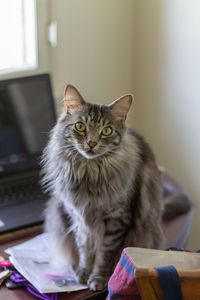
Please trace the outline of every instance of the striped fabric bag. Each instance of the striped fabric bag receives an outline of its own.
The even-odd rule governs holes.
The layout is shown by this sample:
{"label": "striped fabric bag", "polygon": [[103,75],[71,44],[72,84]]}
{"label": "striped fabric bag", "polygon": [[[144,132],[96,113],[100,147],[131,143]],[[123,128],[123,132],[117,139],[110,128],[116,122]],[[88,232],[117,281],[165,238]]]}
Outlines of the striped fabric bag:
{"label": "striped fabric bag", "polygon": [[108,293],[107,300],[115,299],[132,300],[141,300],[134,273],[135,273],[135,269],[136,267],[126,252],[125,248],[122,253],[119,261],[108,283]]}
{"label": "striped fabric bag", "polygon": [[[173,248],[174,251],[167,251],[150,249],[138,248],[125,248],[122,253],[119,261],[108,283],[108,293],[107,300],[117,299],[126,300],[156,299],[175,300],[190,299],[188,300],[200,299],[200,257],[199,253],[193,253]],[[141,277],[138,276],[140,269],[146,276],[145,280],[153,274],[153,281],[149,280],[149,286],[146,280],[145,284],[141,284]],[[152,297],[149,298],[150,294],[152,289]],[[184,292],[184,297],[182,296],[182,292]],[[154,291],[158,288],[157,292]]]}

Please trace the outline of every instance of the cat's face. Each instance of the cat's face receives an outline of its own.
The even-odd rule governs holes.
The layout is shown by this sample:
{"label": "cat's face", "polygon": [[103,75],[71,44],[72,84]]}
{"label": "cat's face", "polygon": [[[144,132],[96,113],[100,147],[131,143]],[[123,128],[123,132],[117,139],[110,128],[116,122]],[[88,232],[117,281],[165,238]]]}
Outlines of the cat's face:
{"label": "cat's face", "polygon": [[101,105],[85,102],[77,90],[71,86],[67,86],[65,94],[65,116],[62,121],[65,125],[63,134],[69,143],[85,157],[89,159],[93,159],[99,156],[111,153],[116,150],[120,145],[123,137],[125,125],[124,124],[128,110],[129,110],[132,100],[132,95],[127,95],[120,98],[110,105]]}

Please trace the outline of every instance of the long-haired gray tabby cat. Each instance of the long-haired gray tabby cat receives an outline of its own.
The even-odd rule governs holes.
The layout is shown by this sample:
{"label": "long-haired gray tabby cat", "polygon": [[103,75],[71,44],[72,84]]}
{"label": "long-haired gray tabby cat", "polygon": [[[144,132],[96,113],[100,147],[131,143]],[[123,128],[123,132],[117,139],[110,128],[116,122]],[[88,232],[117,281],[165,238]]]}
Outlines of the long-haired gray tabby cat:
{"label": "long-haired gray tabby cat", "polygon": [[131,129],[125,126],[125,120],[131,105],[132,95],[126,95],[118,99],[109,105],[102,105],[85,102],[77,90],[72,86],[67,86],[65,93],[65,105],[64,110],[51,134],[50,140],[44,152],[43,160],[44,182],[52,195],[46,210],[46,229],[52,237],[52,245],[73,267],[79,281],[87,284],[90,289],[95,290],[102,289],[106,284],[122,249],[127,246],[132,246],[154,248],[161,248],[163,241],[162,218],[163,204],[160,177],[151,149],[141,136]]}

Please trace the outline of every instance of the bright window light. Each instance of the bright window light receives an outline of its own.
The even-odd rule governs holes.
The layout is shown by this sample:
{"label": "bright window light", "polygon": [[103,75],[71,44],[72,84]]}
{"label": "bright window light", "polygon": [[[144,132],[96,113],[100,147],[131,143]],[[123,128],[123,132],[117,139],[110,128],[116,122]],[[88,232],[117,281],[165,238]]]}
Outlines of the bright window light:
{"label": "bright window light", "polygon": [[0,73],[7,73],[25,70],[32,69],[37,67],[36,26],[36,15],[35,0],[0,0]]}

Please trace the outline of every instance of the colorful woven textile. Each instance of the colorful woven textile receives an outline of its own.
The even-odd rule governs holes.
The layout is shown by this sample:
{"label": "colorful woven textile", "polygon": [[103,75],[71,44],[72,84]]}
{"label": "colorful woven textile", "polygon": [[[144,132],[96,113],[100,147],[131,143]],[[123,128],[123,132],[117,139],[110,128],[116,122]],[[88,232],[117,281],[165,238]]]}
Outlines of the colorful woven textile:
{"label": "colorful woven textile", "polygon": [[121,255],[121,257],[115,269],[113,274],[110,279],[108,285],[108,295],[106,299],[109,300],[113,299],[134,300],[141,300],[137,286],[134,274],[135,266],[124,251],[123,251]]}

